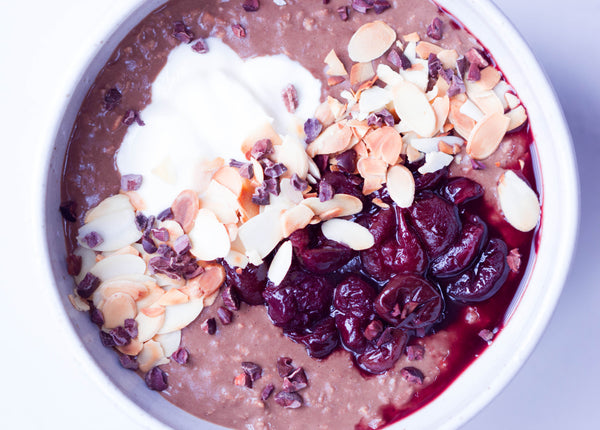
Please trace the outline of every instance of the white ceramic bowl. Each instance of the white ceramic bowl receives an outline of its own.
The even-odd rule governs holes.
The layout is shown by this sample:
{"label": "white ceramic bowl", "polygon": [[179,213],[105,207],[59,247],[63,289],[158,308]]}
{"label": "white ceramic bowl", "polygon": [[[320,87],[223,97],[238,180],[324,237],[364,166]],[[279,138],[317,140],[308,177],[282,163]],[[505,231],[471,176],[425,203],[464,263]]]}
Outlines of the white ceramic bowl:
{"label": "white ceramic bowl", "polygon": [[[454,429],[464,423],[487,404],[512,378],[534,348],[555,307],[571,261],[578,221],[578,185],[571,140],[560,108],[546,77],[527,46],[509,22],[489,0],[438,0],[440,4],[463,23],[490,51],[527,108],[537,150],[534,159],[538,182],[542,190],[543,214],[535,263],[527,273],[505,327],[485,351],[443,394],[423,408],[390,428],[395,430],[406,429]],[[72,96],[63,106],[57,106],[55,133],[48,136],[47,170],[38,201],[43,201],[39,233],[40,241],[46,243],[46,271],[56,284],[55,307],[63,317],[65,329],[72,331],[73,346],[83,366],[116,403],[124,408],[146,428],[215,429],[219,427],[189,415],[146,388],[142,379],[132,372],[123,371],[112,351],[102,346],[98,340],[97,331],[86,314],[74,310],[67,298],[73,287],[72,280],[65,270],[65,253],[61,219],[57,207],[60,200],[60,179],[66,146],[77,111],[89,86],[118,43],[136,23],[164,1],[123,0],[114,3],[114,7],[91,28],[88,37],[104,41],[88,51],[76,53],[74,60],[78,67],[72,74],[69,91]]]}

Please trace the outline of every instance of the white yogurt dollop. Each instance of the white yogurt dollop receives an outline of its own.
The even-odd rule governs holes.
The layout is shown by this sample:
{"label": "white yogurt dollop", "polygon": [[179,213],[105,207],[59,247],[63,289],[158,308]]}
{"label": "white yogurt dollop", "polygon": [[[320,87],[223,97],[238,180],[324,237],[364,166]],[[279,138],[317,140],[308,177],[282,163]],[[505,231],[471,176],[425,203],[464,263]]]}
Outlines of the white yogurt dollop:
{"label": "white yogurt dollop", "polygon": [[[242,160],[241,144],[251,134],[266,123],[270,123],[279,135],[298,133],[298,125],[313,115],[320,102],[321,84],[308,70],[284,55],[259,57],[244,61],[230,48],[219,39],[211,38],[207,40],[209,53],[199,54],[191,49],[191,45],[180,45],[169,54],[167,63],[152,85],[152,101],[140,114],[146,126],[131,125],[117,154],[117,164],[121,174],[143,174],[143,183],[138,192],[145,202],[147,213],[156,214],[170,206],[177,195],[184,189],[194,189],[194,170],[201,161],[221,157],[227,161],[231,158]],[[281,93],[290,84],[294,85],[298,93],[299,105],[294,115],[286,110]]]}

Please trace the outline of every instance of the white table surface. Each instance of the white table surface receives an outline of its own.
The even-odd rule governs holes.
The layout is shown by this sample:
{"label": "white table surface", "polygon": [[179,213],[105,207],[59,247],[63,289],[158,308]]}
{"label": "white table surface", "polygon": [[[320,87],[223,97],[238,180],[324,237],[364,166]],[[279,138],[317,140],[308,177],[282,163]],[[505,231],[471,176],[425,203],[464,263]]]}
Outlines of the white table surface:
{"label": "white table surface", "polygon": [[[48,304],[48,291],[53,288],[50,279],[42,279],[35,269],[41,263],[28,258],[30,247],[39,246],[29,227],[37,222],[32,211],[36,175],[31,172],[41,168],[41,140],[36,125],[56,96],[53,85],[70,66],[69,49],[86,49],[82,44],[91,18],[100,21],[118,0],[89,1],[71,0],[5,2],[0,15],[0,83],[1,143],[5,151],[0,170],[2,196],[5,202],[1,211],[0,256],[1,282],[0,319],[3,342],[0,365],[0,427],[7,429],[101,429],[142,428],[105,395],[74,358],[65,331],[60,329],[59,320]],[[554,316],[535,351],[515,378],[497,398],[463,428],[468,430],[489,429],[583,429],[600,428],[600,282],[600,198],[599,183],[600,153],[600,50],[595,39],[600,13],[600,0],[495,0],[498,5],[519,29],[546,70],[559,96],[573,135],[580,170],[582,211],[579,239],[571,271]],[[64,26],[71,28],[70,34],[64,33]]]}

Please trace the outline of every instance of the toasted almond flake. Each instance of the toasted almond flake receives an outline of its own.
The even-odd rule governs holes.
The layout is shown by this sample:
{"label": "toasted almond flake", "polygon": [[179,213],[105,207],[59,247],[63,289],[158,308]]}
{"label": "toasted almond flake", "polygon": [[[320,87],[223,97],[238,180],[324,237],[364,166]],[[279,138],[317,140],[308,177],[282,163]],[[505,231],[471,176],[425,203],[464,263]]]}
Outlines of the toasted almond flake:
{"label": "toasted almond flake", "polygon": [[168,243],[172,245],[172,244],[176,239],[185,234],[184,230],[178,222],[174,220],[165,220],[160,222],[160,228],[164,228],[168,231],[169,235],[169,239]]}
{"label": "toasted almond flake", "polygon": [[163,295],[155,304],[161,306],[169,306],[186,303],[189,301],[189,297],[185,294],[176,288],[172,288]]}
{"label": "toasted almond flake", "polygon": [[79,229],[77,239],[79,244],[84,247],[89,247],[84,239],[87,234],[94,232],[100,235],[103,241],[92,249],[96,251],[115,251],[139,240],[142,234],[137,228],[135,221],[135,214],[132,208],[128,201],[129,208],[115,212],[111,212],[95,218],[90,222],[85,224]]}
{"label": "toasted almond flake", "polygon": [[248,263],[248,259],[245,254],[232,249],[229,253],[225,258],[225,260],[230,267],[238,267],[242,269],[246,268]]}
{"label": "toasted almond flake", "polygon": [[163,325],[157,334],[164,334],[183,329],[184,328],[196,319],[204,307],[202,299],[193,299],[184,304],[169,306],[165,308],[165,320]]}
{"label": "toasted almond flake", "polygon": [[[92,298],[93,302],[96,307],[101,307],[101,303],[111,296],[116,293],[122,293],[127,294],[132,297],[133,300],[136,301],[148,295],[149,289],[145,284],[134,279],[133,280],[128,277],[117,277],[101,283],[97,290],[93,293]],[[147,277],[151,280],[152,278]]]}
{"label": "toasted almond flake", "polygon": [[442,140],[438,143],[438,147],[439,151],[445,153],[445,154],[454,155],[459,152],[454,149],[457,145],[454,146],[454,147],[448,144]]}
{"label": "toasted almond flake", "polygon": [[138,325],[138,341],[145,342],[155,336],[163,325],[165,318],[165,312],[163,307],[148,308],[151,309],[160,309],[160,313],[156,312],[156,314],[150,312],[150,315],[147,314],[147,311],[143,311],[138,314],[135,319]]}
{"label": "toasted almond flake", "polygon": [[329,67],[326,73],[331,76],[347,76],[348,74],[343,64],[333,49],[327,54],[323,62]]}
{"label": "toasted almond flake", "polygon": [[375,74],[372,63],[368,62],[369,63],[355,63],[352,67],[350,73],[350,81],[351,85],[356,85],[369,80],[373,78]]}
{"label": "toasted almond flake", "polygon": [[161,346],[166,357],[170,357],[179,347],[181,342],[181,331],[176,331],[166,334],[161,334],[154,336],[153,340],[161,344]]}
{"label": "toasted almond flake", "polygon": [[147,372],[154,367],[159,365],[168,363],[169,361],[165,356],[161,345],[157,342],[152,340],[148,340],[147,342],[144,342],[143,347],[137,358],[138,365],[141,372]]}
{"label": "toasted almond flake", "polygon": [[443,141],[448,144],[452,145],[457,144],[462,145],[465,141],[459,137],[455,136],[436,136],[438,137],[426,138],[411,138],[407,139],[413,147],[421,152],[428,153],[433,152],[437,152],[439,148],[439,143]]}
{"label": "toasted almond flake", "polygon": [[329,99],[337,100],[329,96],[328,97],[327,101],[320,104],[317,108],[315,112],[314,117],[322,123],[324,127],[326,127],[333,123],[336,119],[332,110],[329,103]]}
{"label": "toasted almond flake", "polygon": [[92,250],[88,248],[82,247],[77,247],[73,252],[73,254],[81,258],[81,269],[78,275],[74,276],[75,283],[78,285],[85,276],[96,263],[96,253]]}
{"label": "toasted almond flake", "polygon": [[500,82],[501,76],[500,72],[492,66],[489,66],[480,71],[481,77],[479,81],[477,81],[478,86],[485,90],[491,90]]}
{"label": "toasted almond flake", "polygon": [[387,209],[390,207],[389,204],[388,204],[384,202],[379,198],[374,198],[373,200],[372,198],[372,203],[383,209]]}
{"label": "toasted almond flake", "polygon": [[535,192],[531,189],[527,183],[520,178],[512,171],[508,169],[500,178],[498,185],[498,191],[500,206],[507,221],[515,228],[520,231],[526,232],[534,229],[539,220],[541,211],[539,202]]}
{"label": "toasted almond flake", "polygon": [[143,343],[139,340],[136,338],[130,341],[127,345],[120,346],[116,346],[116,349],[121,353],[127,355],[135,356],[139,354],[143,348]]}
{"label": "toasted almond flake", "polygon": [[303,228],[308,225],[315,214],[307,205],[299,204],[283,212],[280,219],[283,238],[287,238],[295,231]]}
{"label": "toasted almond flake", "polygon": [[140,252],[133,246],[132,245],[128,245],[124,247],[115,251],[111,252],[107,251],[102,254],[106,257],[112,255],[123,255],[127,254],[136,256],[140,256]]}
{"label": "toasted almond flake", "polygon": [[436,129],[436,116],[424,93],[416,85],[405,81],[400,83],[393,88],[393,101],[396,112],[402,121],[405,121],[411,129],[421,136],[428,137],[433,135]]}
{"label": "toasted almond flake", "polygon": [[269,267],[267,277],[276,286],[282,282],[286,275],[291,265],[292,260],[293,250],[290,240],[282,242]]}
{"label": "toasted almond flake", "polygon": [[204,266],[204,272],[199,276],[188,281],[185,287],[181,288],[181,291],[188,295],[191,299],[210,295],[217,291],[223,283],[225,279],[225,270],[220,264],[212,263]]}
{"label": "toasted almond flake", "polygon": [[367,133],[371,131],[371,127],[368,124],[366,120],[362,120],[352,119],[347,122],[347,124],[352,130],[354,137],[357,139],[355,143],[364,138]]}
{"label": "toasted almond flake", "polygon": [[456,68],[457,61],[459,56],[455,49],[450,50],[443,50],[436,54],[438,58],[442,64],[445,69],[450,69],[452,70]]}
{"label": "toasted almond flake", "polygon": [[359,102],[359,108],[360,112],[365,114],[365,116],[370,113],[379,111],[387,106],[392,100],[392,93],[386,89],[377,86],[368,89],[362,92]]}
{"label": "toasted almond flake", "polygon": [[467,100],[462,105],[459,110],[462,114],[466,115],[471,118],[475,121],[481,120],[485,115],[471,100]]}
{"label": "toasted almond flake", "polygon": [[464,138],[467,139],[470,135],[477,122],[470,117],[460,112],[460,108],[463,106],[466,101],[465,100],[461,101],[456,97],[450,98],[450,110],[448,120],[454,127],[456,131],[460,135]]}
{"label": "toasted almond flake", "polygon": [[419,167],[418,172],[422,174],[431,173],[435,172],[450,164],[454,159],[453,155],[451,155],[441,152],[430,152],[425,155],[425,163],[423,166]]}
{"label": "toasted almond flake", "polygon": [[239,221],[238,216],[239,206],[238,197],[226,187],[214,180],[213,179],[205,192],[201,197],[199,201],[200,208],[209,210],[213,212],[218,220],[220,222],[224,224],[236,223]]}
{"label": "toasted almond flake", "polygon": [[416,47],[416,54],[422,59],[427,60],[430,54],[438,55],[444,49],[439,46],[425,41],[420,41]]}
{"label": "toasted almond flake", "polygon": [[350,248],[358,251],[370,248],[374,245],[374,238],[372,234],[368,229],[357,223],[351,221],[339,219],[332,219],[324,222],[321,226],[322,234],[328,239],[344,244]]}
{"label": "toasted almond flake", "polygon": [[340,84],[345,81],[345,78],[341,76],[330,76],[332,77],[328,77],[327,82],[328,86],[335,86]]}
{"label": "toasted almond flake", "polygon": [[443,127],[447,120],[450,108],[450,101],[447,95],[442,97],[436,97],[433,102],[432,105],[436,118],[436,122],[435,129],[439,131],[443,130]]}
{"label": "toasted almond flake", "polygon": [[142,211],[146,209],[146,204],[142,197],[141,196],[137,191],[120,191],[123,195],[127,196],[131,204],[135,211]]}
{"label": "toasted almond flake", "polygon": [[275,247],[283,237],[280,220],[281,211],[274,208],[270,208],[249,220],[240,227],[238,235],[247,252],[255,252],[259,255],[261,259],[265,258]]}
{"label": "toasted almond flake", "polygon": [[[334,120],[338,120],[342,118],[346,111],[346,105],[342,103],[337,99],[333,97],[329,96],[328,97],[326,102],[333,116]],[[324,127],[326,127],[335,121],[323,121],[319,117],[315,115],[316,118],[320,120]]]}
{"label": "toasted almond flake", "polygon": [[510,109],[514,109],[521,104],[520,99],[512,93],[506,92],[504,95],[507,105]]}
{"label": "toasted almond flake", "polygon": [[362,201],[356,197],[346,194],[335,194],[333,198],[324,202],[319,201],[319,198],[315,197],[308,198],[303,201],[302,204],[308,206],[314,213],[316,215],[320,217],[323,213],[333,209],[340,209],[340,213],[339,216],[344,216],[353,215],[360,212],[363,207]]}
{"label": "toasted almond flake", "polygon": [[480,93],[476,94],[471,98],[475,104],[484,114],[488,114],[497,113],[502,114],[504,113],[504,109],[501,101],[496,94],[492,91],[487,91]]}
{"label": "toasted almond flake", "polygon": [[507,117],[511,119],[508,127],[508,131],[513,130],[522,125],[527,119],[527,115],[525,110],[523,106],[521,105],[513,109],[506,114]]}
{"label": "toasted almond flake", "polygon": [[441,97],[446,96],[449,88],[449,84],[440,76],[437,81],[435,85],[438,89],[438,96]]}
{"label": "toasted almond flake", "polygon": [[388,50],[396,40],[396,33],[389,25],[382,21],[378,20],[363,25],[354,33],[349,42],[348,47],[348,52],[351,59],[356,62],[369,62],[378,58]]}
{"label": "toasted almond flake", "polygon": [[81,312],[86,312],[90,310],[90,308],[89,304],[75,293],[74,294],[70,294],[69,293],[68,298],[72,305],[75,309]]}
{"label": "toasted almond flake", "polygon": [[396,72],[389,66],[385,64],[379,64],[377,67],[377,74],[378,78],[388,85],[392,86],[404,80],[404,79],[400,74]]}
{"label": "toasted almond flake", "polygon": [[409,163],[413,163],[423,158],[424,154],[419,151],[412,146],[412,144],[409,144],[406,150],[407,160]]}
{"label": "toasted almond flake", "polygon": [[364,142],[373,157],[380,158],[388,164],[393,165],[397,163],[402,149],[402,139],[399,133],[393,127],[385,126],[374,130],[365,137]]}
{"label": "toasted almond flake", "polygon": [[140,312],[141,313],[148,317],[153,318],[157,317],[161,315],[164,315],[165,311],[165,308],[161,306],[156,306],[152,305],[154,306],[146,307],[141,309]]}
{"label": "toasted almond flake", "polygon": [[357,168],[360,175],[364,178],[370,176],[374,176],[379,177],[383,179],[386,175],[388,164],[383,160],[370,157],[359,159],[357,163]]}
{"label": "toasted almond flake", "polygon": [[414,32],[403,36],[403,38],[405,41],[406,42],[418,42],[421,40],[419,34],[416,32]]}
{"label": "toasted almond flake", "polygon": [[244,140],[241,146],[242,153],[244,153],[247,159],[250,159],[250,152],[255,143],[259,140],[264,139],[270,139],[274,146],[281,145],[281,138],[275,130],[270,122],[264,122],[251,132]]}
{"label": "toasted almond flake", "polygon": [[385,177],[378,175],[367,175],[364,179],[362,191],[362,195],[368,195],[375,191],[379,190],[383,185],[385,181]]}
{"label": "toasted almond flake", "polygon": [[414,200],[415,190],[415,185],[414,178],[409,169],[402,165],[396,165],[391,167],[390,167],[387,173],[386,183],[389,195],[398,206],[402,208],[407,208],[411,206]]}
{"label": "toasted almond flake", "polygon": [[100,310],[102,311],[104,318],[104,328],[109,329],[115,328],[123,325],[125,319],[134,318],[137,314],[137,308],[134,300],[130,295],[123,293],[116,293],[105,300]]}
{"label": "toasted almond flake", "polygon": [[372,77],[372,78],[362,83],[358,88],[356,93],[357,95],[357,99],[360,98],[362,93],[366,90],[372,87],[378,79],[377,75]]}
{"label": "toasted almond flake", "polygon": [[505,110],[509,109],[509,107],[506,99],[505,96],[509,91],[512,91],[512,87],[505,81],[501,80],[493,89],[493,91],[497,96],[500,100],[503,106],[504,111]]}
{"label": "toasted almond flake", "polygon": [[103,281],[125,275],[133,275],[137,274],[141,275],[146,272],[146,263],[142,258],[128,254],[122,255],[116,255],[107,257],[97,262],[89,271]]}
{"label": "toasted almond flake", "polygon": [[[286,165],[287,171],[284,175],[284,177],[291,177],[295,172],[300,178],[305,178],[309,169],[308,159],[303,142],[301,142],[297,136],[290,135],[286,135],[283,140],[281,145],[274,148],[273,160]],[[330,126],[335,128],[335,125]]]}
{"label": "toasted almond flake", "polygon": [[196,166],[193,170],[192,189],[194,189],[199,195],[205,192],[209,185],[215,172],[224,165],[224,160],[219,157],[217,158],[208,160],[206,159],[200,159],[196,164]]}
{"label": "toasted almond flake", "polygon": [[191,253],[200,260],[209,261],[219,258],[225,257],[229,253],[230,247],[230,242],[228,233],[223,224],[219,222],[214,212],[208,209],[202,208],[197,214],[194,227],[189,233],[189,237],[192,243]]}
{"label": "toasted almond flake", "polygon": [[237,169],[229,166],[223,166],[214,174],[213,179],[217,182],[229,189],[236,197],[240,195],[242,190],[242,178],[239,174]]}
{"label": "toasted almond flake", "polygon": [[84,221],[86,224],[111,213],[124,211],[125,210],[129,210],[133,211],[134,209],[129,199],[129,197],[123,194],[118,194],[107,198],[102,201],[96,206],[85,213]]}
{"label": "toasted almond flake", "polygon": [[486,158],[495,152],[503,138],[510,122],[510,119],[502,114],[494,113],[490,115],[487,115],[480,121],[476,125],[473,129],[467,141],[466,152],[473,158],[479,160]]}
{"label": "toasted almond flake", "polygon": [[159,300],[161,296],[165,294],[165,291],[161,288],[154,284],[154,286],[150,288],[148,294],[136,302],[136,307],[137,305],[138,312],[143,312],[143,309],[150,308],[155,302]]}
{"label": "toasted almond flake", "polygon": [[339,217],[342,213],[342,209],[340,208],[334,208],[329,210],[322,213],[319,217],[314,220],[316,222],[311,222],[311,224],[317,224],[320,222]]}
{"label": "toasted almond flake", "polygon": [[186,233],[192,230],[199,208],[199,200],[195,191],[187,189],[183,191],[177,196],[172,205],[171,208],[174,218],[181,226]]}
{"label": "toasted almond flake", "polygon": [[311,157],[321,154],[332,154],[344,151],[349,146],[352,135],[352,129],[346,126],[345,122],[341,122],[333,124],[325,129],[314,141],[310,143],[306,149],[306,153]]}

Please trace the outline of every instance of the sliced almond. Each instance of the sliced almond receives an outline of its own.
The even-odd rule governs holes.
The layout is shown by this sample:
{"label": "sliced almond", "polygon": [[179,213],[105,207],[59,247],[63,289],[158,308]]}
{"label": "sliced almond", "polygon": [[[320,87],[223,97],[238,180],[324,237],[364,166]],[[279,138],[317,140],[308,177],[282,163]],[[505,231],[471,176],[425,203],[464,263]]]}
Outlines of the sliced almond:
{"label": "sliced almond", "polygon": [[92,250],[88,248],[84,247],[77,247],[73,252],[73,254],[81,258],[81,269],[78,275],[74,276],[75,283],[78,284],[82,281],[85,276],[96,263],[96,253]]}
{"label": "sliced almond", "polygon": [[193,171],[193,184],[192,188],[199,194],[203,193],[207,188],[215,172],[224,165],[224,160],[220,157],[213,159],[205,159],[203,158],[198,161]]}
{"label": "sliced almond", "polygon": [[397,163],[400,154],[402,149],[402,139],[399,133],[393,127],[385,126],[374,130],[367,135],[365,137],[364,141],[369,151],[373,157],[380,158],[388,164],[392,165]]}
{"label": "sliced almond", "polygon": [[498,97],[495,92],[491,91],[487,91],[473,95],[472,99],[475,104],[484,114],[488,114],[497,113],[502,114],[504,113],[504,109],[501,101]]}
{"label": "sliced almond", "polygon": [[322,223],[321,228],[323,235],[328,239],[344,244],[350,248],[358,251],[370,248],[374,245],[374,238],[372,234],[368,229],[357,223],[351,221],[340,219],[332,219]]}
{"label": "sliced almond", "polygon": [[[314,117],[317,119],[326,127],[333,123],[336,119],[330,107],[328,101],[321,103],[315,112]],[[328,99],[333,98],[329,96]]]}
{"label": "sliced almond", "polygon": [[520,99],[515,95],[511,93],[507,92],[504,95],[507,105],[510,109],[514,109],[521,104]]}
{"label": "sliced almond", "polygon": [[121,191],[120,193],[128,197],[129,200],[131,204],[135,211],[142,211],[146,210],[146,204],[142,197],[141,196],[137,191]]}
{"label": "sliced almond", "polygon": [[165,317],[165,313],[163,308],[162,312],[156,315],[150,316],[143,312],[138,313],[135,319],[138,325],[138,341],[145,342],[155,336],[162,327],[164,323]]}
{"label": "sliced almond", "polygon": [[166,357],[163,350],[161,344],[153,340],[149,340],[143,344],[143,347],[137,358],[138,367],[141,372],[147,372],[154,367],[159,365],[168,363],[169,361]]}
{"label": "sliced almond", "polygon": [[327,74],[331,76],[347,76],[348,74],[343,64],[333,49],[326,55],[324,62],[328,67]]}
{"label": "sliced almond", "polygon": [[413,163],[423,158],[424,154],[416,149],[410,144],[409,143],[406,150],[407,160],[409,163]]}
{"label": "sliced almond", "polygon": [[96,219],[107,215],[111,213],[118,212],[125,210],[129,210],[133,211],[134,209],[129,199],[129,197],[123,194],[118,194],[107,198],[102,201],[96,206],[88,211],[85,216],[84,221],[86,224]]}
{"label": "sliced almond", "polygon": [[[327,100],[327,104],[335,120],[339,120],[343,117],[346,111],[346,105],[341,102],[335,98],[328,96]],[[333,123],[333,121],[329,122],[330,121],[321,121],[325,127]],[[321,119],[318,116],[317,119]]]}
{"label": "sliced almond", "polygon": [[458,58],[458,54],[455,49],[449,50],[445,49],[437,53],[437,57],[441,62],[444,68],[454,70],[456,67]]}
{"label": "sliced almond", "polygon": [[246,221],[259,213],[260,209],[259,205],[255,204],[252,200],[252,196],[254,193],[256,187],[252,182],[248,180],[243,181],[242,191],[238,199],[238,211],[239,218],[242,223]]}
{"label": "sliced almond", "polygon": [[286,275],[291,265],[293,252],[292,244],[289,240],[283,242],[280,246],[271,263],[267,275],[268,279],[276,286],[282,282]]}
{"label": "sliced almond", "polygon": [[174,220],[165,220],[160,222],[160,228],[164,228],[168,231],[169,235],[169,242],[171,245],[174,241],[185,233],[183,229],[179,223]]}
{"label": "sliced almond", "polygon": [[389,25],[382,21],[378,20],[362,25],[354,34],[351,38],[348,45],[348,52],[351,59],[356,62],[369,62],[378,58],[384,54],[392,45],[396,39],[396,33]]}
{"label": "sliced almond", "polygon": [[387,106],[392,100],[392,94],[389,90],[376,86],[366,90],[361,93],[359,102],[359,106],[360,112],[366,115],[372,112],[377,112],[381,110]]}
{"label": "sliced almond", "polygon": [[388,85],[392,86],[400,82],[404,79],[400,74],[396,72],[389,66],[385,64],[379,64],[377,67],[377,74],[378,78]]}
{"label": "sliced almond", "polygon": [[142,310],[151,306],[159,300],[161,296],[165,294],[165,291],[161,288],[155,285],[154,287],[150,288],[147,295],[136,302],[136,307],[137,305],[138,312],[142,312]]}
{"label": "sliced almond", "polygon": [[169,306],[181,304],[189,302],[189,297],[185,294],[176,288],[172,288],[163,295],[155,304],[159,306]]}
{"label": "sliced almond", "polygon": [[90,310],[90,305],[78,295],[76,294],[70,294],[69,293],[68,298],[72,305],[75,309],[81,312],[86,312]]}
{"label": "sliced almond", "polygon": [[428,60],[430,54],[438,55],[444,49],[437,45],[424,41],[420,41],[416,47],[416,53],[421,59]]}
{"label": "sliced almond", "polygon": [[371,62],[365,63],[355,63],[352,67],[350,73],[350,81],[351,85],[356,85],[369,80],[375,76],[375,72],[373,66]]}
{"label": "sliced almond", "polygon": [[209,261],[219,258],[225,257],[229,253],[230,247],[230,242],[228,232],[222,223],[220,223],[215,214],[210,210],[201,208],[196,216],[194,228],[190,231],[189,236],[192,243],[191,253],[200,260]]}
{"label": "sliced almond", "polygon": [[507,221],[515,228],[520,231],[527,232],[535,228],[539,220],[541,211],[539,201],[534,191],[530,188],[528,184],[520,178],[512,171],[508,169],[500,178],[498,185],[498,191],[500,206]]}
{"label": "sliced almond", "polygon": [[481,76],[479,81],[477,81],[478,86],[479,86],[484,90],[491,90],[500,82],[501,78],[501,73],[497,69],[492,66],[489,66],[480,71]]}
{"label": "sliced almond", "polygon": [[183,230],[187,233],[193,228],[195,219],[199,209],[199,200],[195,191],[191,190],[184,190],[175,199],[171,207],[174,219],[182,226]]}
{"label": "sliced almond", "polygon": [[402,36],[405,41],[408,42],[418,42],[421,40],[419,34],[416,32],[415,32],[405,35]]}
{"label": "sliced almond", "polygon": [[237,169],[229,166],[223,166],[214,174],[213,179],[217,182],[229,189],[237,198],[241,194],[242,188],[242,178],[239,174]]}
{"label": "sliced almond", "polygon": [[120,346],[116,346],[116,349],[121,353],[126,355],[135,356],[139,354],[143,348],[143,343],[139,340],[137,338],[133,338],[127,345]]}
{"label": "sliced almond", "polygon": [[208,209],[214,213],[218,220],[220,222],[224,224],[237,223],[239,219],[237,213],[239,209],[238,198],[231,190],[214,180],[212,180],[204,194],[201,197],[199,203],[201,208]]}
{"label": "sliced almond", "polygon": [[470,135],[472,131],[476,124],[476,121],[467,115],[461,112],[461,107],[465,104],[465,100],[462,101],[456,97],[450,98],[450,110],[448,120],[453,126],[454,124],[455,129],[463,138],[467,139]]}
{"label": "sliced almond", "polygon": [[255,128],[244,140],[241,146],[241,150],[245,155],[247,159],[250,159],[250,152],[252,148],[257,141],[261,139],[270,139],[274,146],[281,144],[281,138],[275,130],[270,122],[265,122]]}
{"label": "sliced almond", "polygon": [[104,317],[104,328],[109,329],[115,328],[123,325],[125,319],[132,319],[136,317],[137,313],[137,308],[134,300],[130,295],[123,293],[115,293],[104,301],[103,306],[100,308]]}
{"label": "sliced almond", "polygon": [[448,117],[450,109],[450,101],[447,95],[442,97],[436,97],[432,103],[432,107],[434,111],[436,118],[436,123],[435,128],[438,132],[442,130],[445,123]]}
{"label": "sliced almond", "polygon": [[93,302],[96,307],[100,307],[102,302],[103,302],[109,297],[116,293],[124,293],[130,295],[134,301],[136,301],[148,295],[149,290],[147,286],[140,282],[121,277],[118,277],[101,283],[97,290],[92,295]]}
{"label": "sliced almond", "polygon": [[436,116],[425,94],[415,85],[409,82],[405,81],[400,83],[393,88],[393,101],[396,112],[403,122],[405,120],[409,127],[419,135],[425,137],[431,136],[435,133],[436,127]]}
{"label": "sliced almond", "polygon": [[370,157],[359,159],[357,163],[357,168],[360,175],[364,178],[371,176],[379,177],[385,180],[388,164],[383,160]]}
{"label": "sliced almond", "polygon": [[425,162],[422,166],[418,168],[418,172],[422,174],[431,173],[435,172],[447,166],[454,160],[454,156],[439,151],[437,152],[430,152],[425,155]]}
{"label": "sliced almond", "polygon": [[496,113],[486,116],[480,121],[476,125],[473,129],[467,141],[466,151],[471,157],[478,160],[485,159],[495,152],[503,138],[510,122],[510,119],[502,114]]}
{"label": "sliced almond", "polygon": [[330,76],[329,78],[328,76],[327,82],[328,86],[335,86],[345,81],[345,78],[341,76]]}
{"label": "sliced almond", "polygon": [[96,233],[101,237],[103,241],[92,249],[96,251],[114,251],[138,241],[141,237],[142,233],[138,229],[135,223],[135,213],[129,203],[130,208],[118,211],[107,213],[101,216],[96,217],[91,221],[82,226],[79,230],[77,238],[79,244],[84,247],[89,247],[85,239],[86,235],[92,233]]}
{"label": "sliced almond", "polygon": [[244,253],[231,249],[229,253],[225,258],[225,260],[230,267],[239,268],[243,269],[247,267],[248,262],[248,258]]}
{"label": "sliced almond", "polygon": [[115,255],[107,257],[97,262],[89,271],[103,281],[106,281],[119,276],[133,275],[137,274],[142,275],[146,272],[146,262],[140,257],[128,254],[123,255]]}
{"label": "sliced almond", "polygon": [[299,204],[283,212],[280,219],[283,238],[287,238],[294,232],[307,226],[315,214],[307,205]]}
{"label": "sliced almond", "polygon": [[[282,144],[274,148],[273,160],[284,164],[288,170],[284,176],[291,177],[294,173],[302,178],[306,177],[308,170],[308,158],[306,154],[304,143],[300,141],[298,136],[288,135],[283,138]],[[330,127],[336,127],[334,125]]]}
{"label": "sliced almond", "polygon": [[390,167],[387,173],[386,183],[389,194],[393,201],[401,208],[407,208],[411,206],[414,200],[415,190],[415,185],[414,178],[409,169],[402,165],[396,165],[391,167]]}
{"label": "sliced almond", "polygon": [[127,254],[136,256],[140,256],[140,252],[132,245],[128,245],[124,247],[115,251],[111,252],[108,251],[103,253],[104,256],[117,255],[123,255]]}
{"label": "sliced almond", "polygon": [[348,148],[352,135],[352,129],[343,122],[338,123],[334,123],[323,131],[314,141],[310,143],[306,149],[306,153],[311,157],[321,154],[332,154],[341,152]]}
{"label": "sliced almond", "polygon": [[181,288],[181,291],[186,294],[192,299],[210,295],[217,291],[223,283],[225,279],[225,269],[219,264],[210,264],[204,267],[204,272],[198,276],[188,281],[185,287]]}
{"label": "sliced almond", "polygon": [[145,315],[151,318],[154,318],[164,314],[165,313],[165,309],[163,306],[153,305],[152,306],[144,308],[141,309],[140,312]]}
{"label": "sliced almond", "polygon": [[238,236],[243,244],[247,252],[255,252],[259,255],[261,259],[266,257],[275,247],[283,237],[280,220],[281,211],[276,209],[268,209],[244,223],[239,229]]}
{"label": "sliced almond", "polygon": [[337,216],[344,216],[353,215],[360,212],[363,207],[362,201],[356,197],[346,194],[335,194],[333,198],[322,203],[317,197],[306,198],[302,203],[311,209],[315,215],[319,216],[328,211],[334,209],[339,209],[341,213]]}
{"label": "sliced almond", "polygon": [[183,329],[196,319],[204,307],[202,299],[194,299],[187,302],[188,303],[165,307],[165,320],[163,325],[157,334],[164,334]]}
{"label": "sliced almond", "polygon": [[172,354],[178,350],[181,343],[181,331],[176,331],[166,334],[162,334],[154,336],[153,340],[160,344],[166,357],[170,357]]}
{"label": "sliced almond", "polygon": [[522,125],[527,119],[527,115],[525,110],[523,106],[520,105],[510,111],[505,115],[510,118],[510,122],[508,127],[508,131],[514,130]]}

